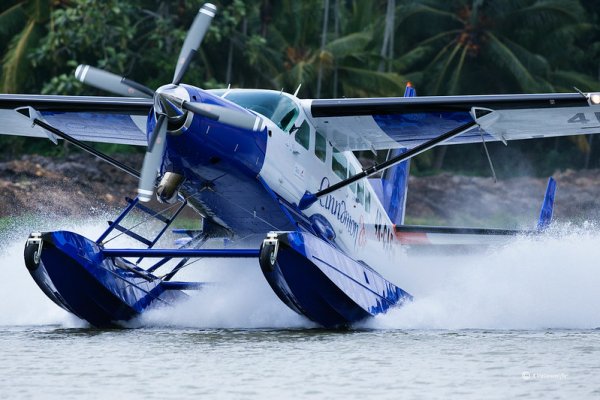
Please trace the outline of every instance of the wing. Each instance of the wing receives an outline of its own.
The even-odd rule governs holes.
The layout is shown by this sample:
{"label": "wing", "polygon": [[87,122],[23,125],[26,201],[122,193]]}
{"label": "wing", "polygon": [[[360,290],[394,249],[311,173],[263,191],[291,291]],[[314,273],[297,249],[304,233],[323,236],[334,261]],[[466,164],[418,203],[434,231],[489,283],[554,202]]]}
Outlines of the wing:
{"label": "wing", "polygon": [[79,140],[98,142],[147,146],[146,126],[147,116],[152,107],[152,99],[145,99],[110,97],[53,96],[27,95],[2,95],[0,97],[0,134],[11,135],[55,138],[38,126],[32,127],[31,120],[15,110],[30,106],[48,124]]}
{"label": "wing", "polygon": [[568,94],[494,95],[350,99],[303,100],[303,107],[319,132],[323,133],[338,150],[376,150],[403,147],[410,149],[470,122],[476,121],[477,125],[444,143],[449,144],[480,142],[482,133],[486,141],[501,141],[560,136],[600,133],[600,105],[593,104],[590,98],[600,100],[598,95]]}

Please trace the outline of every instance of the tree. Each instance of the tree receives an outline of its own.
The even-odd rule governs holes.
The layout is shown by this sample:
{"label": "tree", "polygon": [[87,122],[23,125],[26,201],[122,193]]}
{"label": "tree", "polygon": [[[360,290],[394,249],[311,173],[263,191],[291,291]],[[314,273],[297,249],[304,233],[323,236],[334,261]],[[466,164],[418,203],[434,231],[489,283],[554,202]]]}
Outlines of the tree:
{"label": "tree", "polygon": [[[328,29],[328,23],[316,24],[315,20],[323,22],[328,13],[313,14],[321,9],[308,4],[292,2],[283,11],[303,22],[296,22],[292,27],[284,25],[274,26],[270,31],[269,43],[275,48],[279,49],[276,53],[285,55],[276,81],[286,88],[293,88],[302,82],[304,96],[313,97],[318,94],[322,97],[341,96],[351,97],[362,96],[376,96],[397,95],[402,92],[406,80],[396,73],[376,71],[381,58],[378,53],[378,46],[375,27],[379,14],[373,11],[372,3],[361,1],[348,1],[341,4],[335,2],[335,20],[333,35],[327,30],[327,37],[323,31],[319,32],[319,27]],[[320,92],[317,87],[319,72],[323,83]],[[334,39],[321,41],[325,37]],[[281,18],[285,22],[291,19]]]}
{"label": "tree", "polygon": [[459,0],[450,2],[438,0],[419,0],[401,4],[397,9],[398,19],[405,36],[401,44],[401,56],[394,61],[396,69],[413,77],[423,92],[433,95],[450,94],[558,91],[572,90],[573,83],[588,91],[599,86],[591,77],[575,71],[573,53],[577,51],[576,39],[590,29],[580,3],[575,0],[519,0],[503,1]]}
{"label": "tree", "polygon": [[40,75],[38,71],[35,71],[32,64],[28,58],[34,49],[38,47],[46,32],[46,24],[49,18],[51,6],[51,0],[28,0],[26,1],[12,1],[4,2],[0,12],[0,42],[9,45],[0,46],[3,52],[1,77],[0,82],[0,91],[7,93],[27,92],[34,91],[35,84]]}

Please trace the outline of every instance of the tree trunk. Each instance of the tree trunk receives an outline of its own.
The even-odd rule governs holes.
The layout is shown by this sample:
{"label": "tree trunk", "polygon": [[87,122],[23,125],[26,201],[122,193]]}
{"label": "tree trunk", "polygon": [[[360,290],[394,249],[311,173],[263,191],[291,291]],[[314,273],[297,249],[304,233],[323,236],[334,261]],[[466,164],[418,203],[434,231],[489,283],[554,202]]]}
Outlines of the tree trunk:
{"label": "tree trunk", "polygon": [[326,44],[328,27],[329,13],[329,0],[324,0],[324,9],[323,26],[321,40],[321,44],[319,58],[319,67],[318,71],[317,84],[316,97],[319,98],[321,97],[321,93],[323,73],[322,54],[324,52],[324,48]]}
{"label": "tree trunk", "polygon": [[394,27],[395,5],[395,0],[387,0],[387,7],[386,12],[384,33],[383,38],[383,42],[380,53],[381,60],[378,69],[379,72],[390,71],[391,69],[391,59],[393,56],[393,47]]}
{"label": "tree trunk", "polygon": [[[339,0],[335,0],[334,19],[334,25],[335,39],[339,39],[340,12],[339,5]],[[334,60],[333,83],[333,98],[338,98],[338,64],[337,59]]]}
{"label": "tree trunk", "polygon": [[232,74],[233,53],[233,40],[231,37],[229,41],[228,57],[227,62],[226,78],[226,82],[229,86],[231,84]]}

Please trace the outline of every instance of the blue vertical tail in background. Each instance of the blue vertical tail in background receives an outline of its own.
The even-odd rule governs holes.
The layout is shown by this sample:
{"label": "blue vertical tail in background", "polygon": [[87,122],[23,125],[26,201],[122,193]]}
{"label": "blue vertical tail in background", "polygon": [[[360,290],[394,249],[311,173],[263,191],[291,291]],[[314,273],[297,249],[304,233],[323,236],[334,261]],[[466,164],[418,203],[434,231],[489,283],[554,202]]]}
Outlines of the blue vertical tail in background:
{"label": "blue vertical tail in background", "polygon": [[555,180],[551,176],[548,181],[547,187],[538,222],[537,227],[537,231],[542,231],[546,229],[550,224],[552,220],[553,213],[554,201],[557,185]]}
{"label": "blue vertical tail in background", "polygon": [[[404,221],[410,165],[410,159],[385,170],[381,179],[369,179],[378,197],[392,222],[397,225],[402,225]],[[405,147],[404,148],[390,149],[386,158],[388,160],[401,154],[407,151]],[[416,91],[410,82],[406,86],[404,97],[416,97]]]}
{"label": "blue vertical tail in background", "polygon": [[404,96],[402,97],[415,97],[417,96],[416,89],[413,87],[411,82],[408,82],[406,86]]}

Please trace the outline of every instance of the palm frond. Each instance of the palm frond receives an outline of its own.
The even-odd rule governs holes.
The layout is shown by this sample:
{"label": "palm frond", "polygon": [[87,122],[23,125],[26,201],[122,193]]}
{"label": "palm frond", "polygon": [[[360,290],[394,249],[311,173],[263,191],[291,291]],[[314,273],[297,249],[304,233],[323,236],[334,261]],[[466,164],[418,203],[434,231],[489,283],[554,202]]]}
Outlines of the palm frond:
{"label": "palm frond", "polygon": [[492,33],[488,31],[487,36],[489,39],[489,45],[487,47],[490,51],[494,61],[508,69],[520,87],[526,91],[535,90],[535,80],[525,66],[521,62],[519,59],[509,47],[501,41]]}
{"label": "palm frond", "polygon": [[440,94],[440,88],[446,76],[447,71],[455,57],[458,52],[462,46],[461,42],[457,42],[454,48],[447,59],[437,77],[435,87],[434,85],[433,93],[437,95]]}
{"label": "palm frond", "polygon": [[42,36],[42,28],[32,19],[20,34],[14,37],[3,60],[2,77],[2,90],[6,93],[16,93],[30,74],[31,66],[28,61],[27,56]]}
{"label": "palm frond", "polygon": [[421,64],[431,59],[436,50],[432,46],[418,46],[394,60],[392,64],[394,69],[401,72],[406,72],[411,71],[417,68]]}
{"label": "palm frond", "polygon": [[412,3],[407,3],[399,5],[396,9],[396,13],[399,17],[398,19],[398,23],[401,23],[406,20],[414,17],[420,14],[424,14],[426,17],[430,17],[434,16],[439,17],[443,17],[453,21],[461,23],[463,22],[456,13],[445,10],[428,5],[421,2],[414,2]]}
{"label": "palm frond", "polygon": [[523,18],[525,23],[533,24],[533,27],[542,26],[548,27],[558,23],[564,23],[565,19],[573,21],[580,19],[584,12],[583,8],[578,0],[538,0],[531,5],[517,10],[514,15]]}
{"label": "palm frond", "polygon": [[463,46],[463,50],[460,57],[458,64],[455,69],[453,75],[448,93],[450,95],[457,94],[457,88],[462,71],[466,55],[468,50],[468,46]]}
{"label": "palm frond", "polygon": [[573,71],[556,70],[549,75],[551,80],[555,85],[556,87],[569,92],[573,91],[573,88],[576,87],[584,91],[600,91],[600,82],[597,80],[587,75]]}
{"label": "palm frond", "polygon": [[339,73],[345,79],[341,79],[345,97],[362,97],[385,96],[400,96],[404,89],[404,86],[407,80],[403,77],[394,73],[380,72],[367,69],[344,67],[339,67]]}
{"label": "palm frond", "polygon": [[26,25],[27,20],[27,16],[23,7],[23,3],[18,3],[14,5],[1,13],[0,14],[0,37],[6,38],[6,37],[14,35]]}
{"label": "palm frond", "polygon": [[342,58],[354,54],[363,50],[370,41],[372,37],[371,33],[367,32],[356,32],[336,39],[330,42],[325,46],[325,50],[329,51],[335,58]]}

